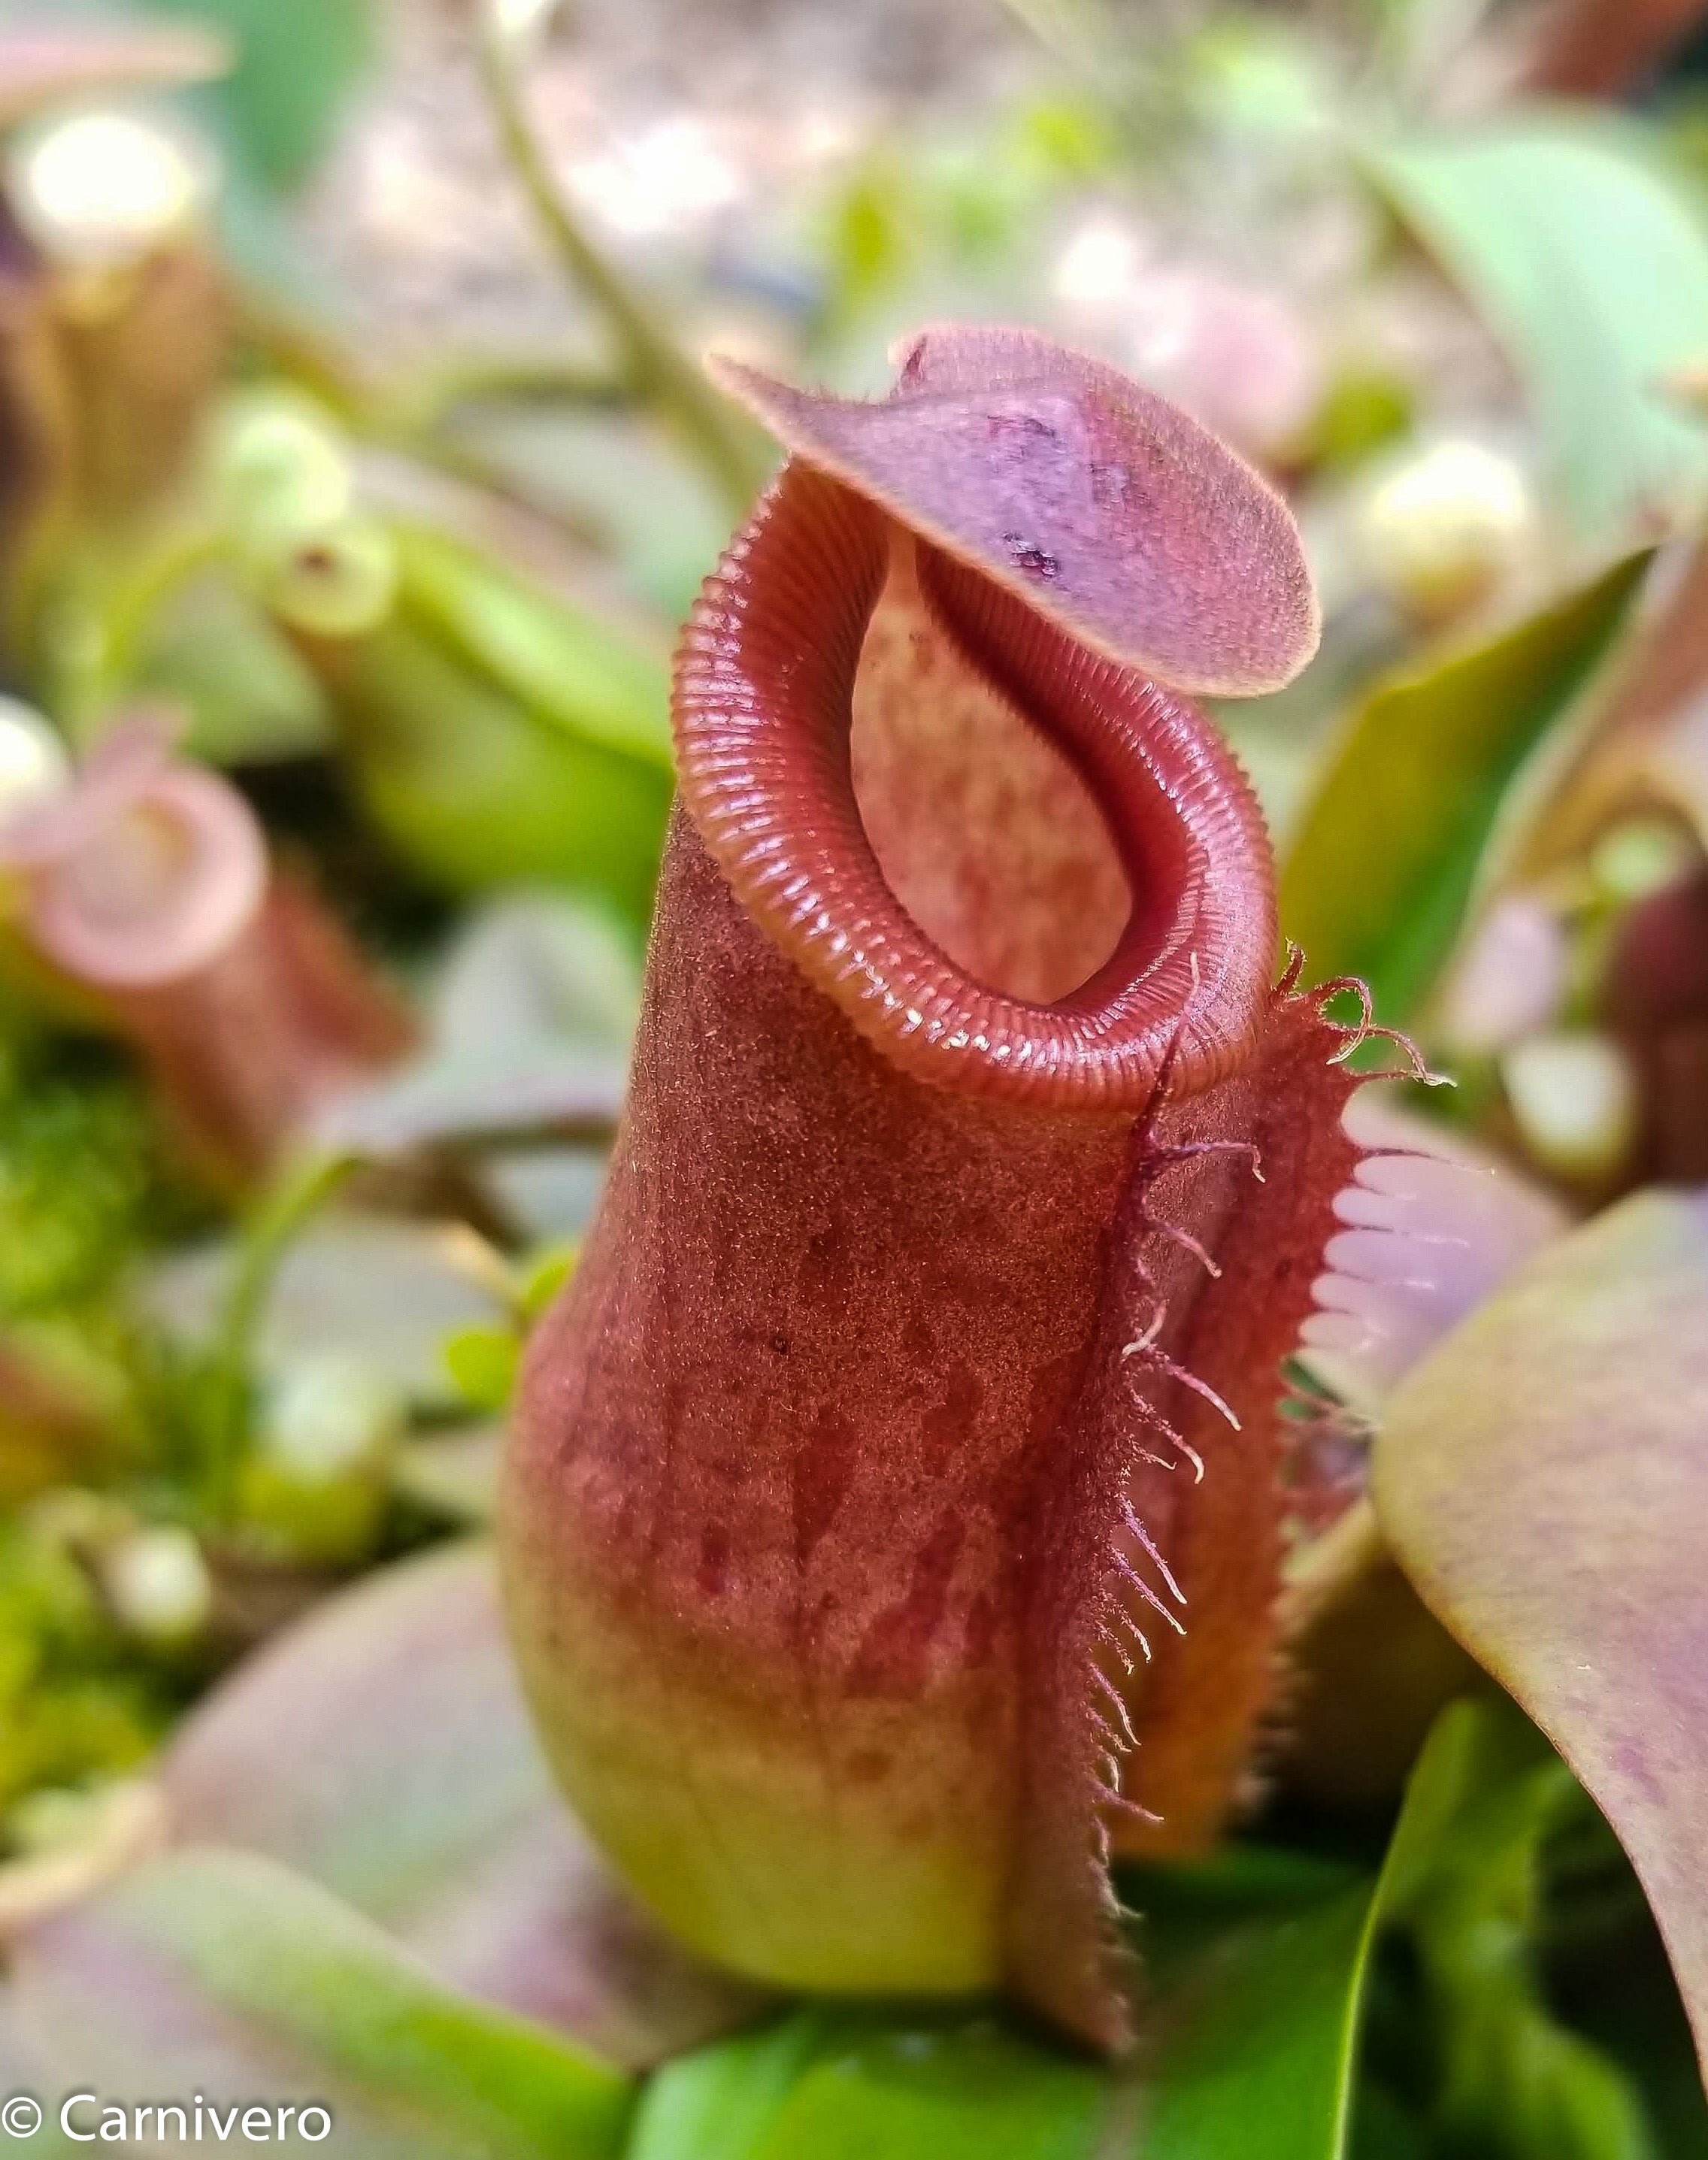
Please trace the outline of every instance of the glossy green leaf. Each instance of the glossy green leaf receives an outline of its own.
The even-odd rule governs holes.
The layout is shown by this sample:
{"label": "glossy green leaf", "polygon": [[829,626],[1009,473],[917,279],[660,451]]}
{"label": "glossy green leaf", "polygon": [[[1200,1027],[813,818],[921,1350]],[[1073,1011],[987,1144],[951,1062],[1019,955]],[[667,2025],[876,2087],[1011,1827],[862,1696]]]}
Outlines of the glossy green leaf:
{"label": "glossy green leaf", "polygon": [[1103,2071],[1009,2032],[991,2019],[884,2024],[875,2017],[805,2010],[761,2035],[739,2038],[668,2067],[655,2077],[643,2102],[629,2160],[1091,2160],[1116,2097],[1114,2081]]}
{"label": "glossy green leaf", "polygon": [[826,2009],[804,2009],[754,2033],[741,2035],[679,2059],[660,2069],[648,2083],[639,2106],[626,2160],[745,2160],[762,2150],[798,2079],[849,2028],[847,2017]]}
{"label": "glossy green leaf", "polygon": [[1355,2042],[1370,1942],[1373,1882],[1352,1863],[1275,1848],[1233,1845],[1207,1861],[1121,1872],[1120,1894],[1140,1915],[1137,1937],[1155,1987],[1154,2030],[1137,2151],[1142,2160],[1197,2160],[1196,2156],[1260,2148],[1277,2160],[1336,2160],[1344,2150],[1353,2083]]}
{"label": "glossy green leaf", "polygon": [[1668,173],[1638,124],[1556,114],[1371,146],[1365,164],[1380,187],[1487,319],[1530,389],[1561,506],[1586,543],[1600,548],[1652,513],[1689,511],[1708,480],[1708,434],[1669,404],[1660,387],[1668,371],[1700,363],[1708,349],[1708,240],[1698,205]]}
{"label": "glossy green leaf", "polygon": [[1260,2149],[1266,2160],[1337,2160],[1344,2149],[1359,2001],[1368,1949],[1372,1883],[1354,1867],[1279,1851],[1234,1846],[1207,1863],[1125,1872],[1122,1893],[1145,1908],[1138,1932],[1147,1971],[1141,2072],[1112,2076],[984,2018],[884,2019],[880,2015],[813,2009],[677,2060],[654,2075],[642,2101],[629,2160],[1103,2160],[1119,2152],[1139,2160],[1193,2160]]}
{"label": "glossy green leaf", "polygon": [[[1569,1797],[1572,1780],[1534,1729],[1496,1696],[1467,1696],[1449,1705],[1436,1718],[1407,1784],[1404,1801],[1384,1864],[1378,1902],[1384,1923],[1409,1922],[1456,1891],[1464,1882],[1534,1866],[1543,1835]],[[1528,1885],[1520,1890],[1520,1902],[1534,1902]]]}
{"label": "glossy green leaf", "polygon": [[1354,713],[1299,831],[1281,882],[1283,928],[1303,947],[1316,979],[1353,974],[1368,983],[1382,1017],[1403,1021],[1415,1010],[1451,949],[1505,794],[1526,759],[1560,722],[1619,632],[1649,558],[1640,553],[1500,636],[1383,682]]}
{"label": "glossy green leaf", "polygon": [[1443,1622],[1534,1717],[1598,1803],[1629,1853],[1659,1919],[1701,2049],[1708,2053],[1708,1900],[1703,1897],[1702,1855],[1708,1850],[1708,1660],[1703,1654],[1703,1529],[1708,1515],[1708,1200],[1700,1192],[1650,1192],[1630,1198],[1550,1248],[1451,1335],[1397,1389],[1375,1448],[1374,1495],[1385,1532],[1421,1594]]}
{"label": "glossy green leaf", "polygon": [[1140,2150],[1144,2160],[1197,2160],[1197,2156],[1260,2150],[1279,2160],[1332,2160],[1344,2151],[1350,2110],[1358,2010],[1368,1936],[1371,1897],[1368,1882],[1328,1902],[1236,1932],[1207,1952],[1200,1966],[1183,1977],[1163,2017],[1158,2060]]}
{"label": "glossy green leaf", "polygon": [[17,1957],[13,2012],[51,2077],[74,2087],[126,2095],[201,2090],[215,2100],[320,2101],[335,2117],[328,2152],[428,2160],[601,2160],[620,2151],[633,2095],[628,2080],[557,2033],[446,1987],[374,1924],[309,1880],[260,1855],[202,1848],[175,1853],[138,1870],[91,1903],[69,1910],[26,1939]]}
{"label": "glossy green leaf", "polygon": [[1110,2082],[1096,2069],[1026,2044],[992,2023],[973,2023],[937,2033],[924,2031],[878,2033],[822,2053],[792,2089],[763,2146],[766,2160],[1076,2160],[1092,2154],[1112,2097]]}

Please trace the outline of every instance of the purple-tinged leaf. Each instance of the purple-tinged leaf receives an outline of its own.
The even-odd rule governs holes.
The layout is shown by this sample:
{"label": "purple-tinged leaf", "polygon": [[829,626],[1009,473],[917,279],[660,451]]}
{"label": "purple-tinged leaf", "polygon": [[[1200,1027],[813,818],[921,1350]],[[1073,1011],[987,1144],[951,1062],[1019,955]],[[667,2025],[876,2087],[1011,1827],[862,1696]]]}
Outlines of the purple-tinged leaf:
{"label": "purple-tinged leaf", "polygon": [[1376,1449],[1374,1498],[1385,1532],[1426,1602],[1541,1726],[1600,1805],[1628,1851],[1657,1914],[1703,2054],[1708,2055],[1708,1897],[1703,1893],[1703,1855],[1708,1847],[1708,1194],[1700,1190],[1642,1192],[1550,1248],[1446,1339],[1394,1395]]}
{"label": "purple-tinged leaf", "polygon": [[[615,2160],[633,2098],[627,2080],[560,2033],[448,1986],[373,1924],[315,1883],[257,1854],[205,1849],[168,1855],[34,1933],[17,1951],[9,2008],[26,2060],[39,2064],[41,2095],[98,2095],[72,2111],[69,2135],[156,2142],[154,2116],[160,2102],[182,2102],[189,2136],[198,2096],[226,2125],[205,2135],[263,2142],[248,2111],[264,2102],[266,2137],[304,2135],[276,2111],[324,2110],[326,2152],[382,2160]],[[117,2125],[101,2110],[126,2102]]]}
{"label": "purple-tinged leaf", "polygon": [[1093,649],[1189,693],[1242,695],[1280,687],[1298,672],[1316,647],[1321,622],[1298,532],[1282,500],[1255,471],[1181,410],[1109,367],[1025,330],[948,325],[923,330],[912,342],[891,398],[871,404],[799,390],[730,361],[714,363],[714,375],[798,457],[883,507],[901,523],[1005,588]]}
{"label": "purple-tinged leaf", "polygon": [[639,2066],[710,2036],[751,2012],[749,1994],[703,1974],[639,1916],[583,1839],[553,1788],[522,1709],[501,1627],[489,1552],[465,1545],[392,1568],[327,1603],[251,1660],[188,1720],[167,1759],[164,1775],[179,1840],[250,1847],[299,1869],[383,1924],[452,1985],[570,2031],[610,2059]]}

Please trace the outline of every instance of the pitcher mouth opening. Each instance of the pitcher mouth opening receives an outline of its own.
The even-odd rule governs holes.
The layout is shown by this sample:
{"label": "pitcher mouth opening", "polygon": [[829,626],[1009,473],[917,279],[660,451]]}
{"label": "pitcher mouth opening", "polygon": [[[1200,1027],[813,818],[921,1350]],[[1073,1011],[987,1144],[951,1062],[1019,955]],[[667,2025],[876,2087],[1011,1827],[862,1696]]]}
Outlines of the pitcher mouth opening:
{"label": "pitcher mouth opening", "polygon": [[[895,525],[884,511],[838,480],[792,460],[709,580],[690,617],[677,660],[673,709],[683,796],[691,818],[736,895],[787,955],[888,1057],[916,1076],[968,1094],[1088,1111],[1139,1110],[1166,1066],[1171,1087],[1193,1093],[1233,1069],[1253,1036],[1271,977],[1276,941],[1271,859],[1260,813],[1243,773],[1208,722],[1168,689],[1089,650],[991,579]],[[1000,910],[980,910],[919,875],[922,851],[903,846],[896,775],[875,784],[870,710],[860,714],[862,657],[887,586],[892,600],[911,589],[928,636],[994,703],[1041,738],[1041,784],[1054,773],[1079,853],[1075,877],[1034,898],[1031,950],[990,938]],[[927,693],[901,667],[882,688],[886,701]]]}
{"label": "pitcher mouth opening", "polygon": [[912,535],[890,524],[889,576],[865,632],[852,699],[851,772],[862,823],[888,886],[922,935],[983,989],[1028,1003],[1053,1006],[1080,990],[1116,952],[1134,906],[1128,871],[1101,802],[1072,757],[994,690],[938,624],[921,588]]}

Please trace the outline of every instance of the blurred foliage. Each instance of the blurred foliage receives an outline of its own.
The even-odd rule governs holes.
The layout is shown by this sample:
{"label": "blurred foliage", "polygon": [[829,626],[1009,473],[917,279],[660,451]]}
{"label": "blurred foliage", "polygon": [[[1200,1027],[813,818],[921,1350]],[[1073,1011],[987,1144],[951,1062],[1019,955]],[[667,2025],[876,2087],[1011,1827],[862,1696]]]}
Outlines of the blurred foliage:
{"label": "blurred foliage", "polygon": [[[547,346],[448,324],[440,354],[372,333],[299,221],[340,129],[386,118],[386,24],[357,0],[134,0],[127,34],[174,18],[230,33],[234,66],[193,88],[207,60],[144,47],[0,85],[0,664],[44,729],[0,709],[0,828],[148,697],[183,708],[169,785],[205,785],[299,886],[312,953],[267,948],[291,1024],[269,1034],[252,1006],[194,1005],[173,1033],[147,1000],[96,994],[32,950],[25,876],[0,870],[0,1928],[48,1910],[16,1962],[39,2024],[135,2064],[136,1987],[150,1991],[148,2082],[292,2074],[331,2100],[364,2155],[632,2154],[636,2160],[1068,2160],[1128,2152],[1154,2160],[1701,2160],[1708,2123],[1679,1991],[1633,1869],[1570,1768],[1493,1686],[1442,1714],[1405,1789],[1354,1815],[1279,1784],[1246,1835],[1202,1861],[1119,1876],[1154,1990],[1143,2060],[1108,2073],[993,2012],[767,2004],[686,1964],[613,1898],[553,1799],[517,1698],[481,1555],[416,1550],[491,1518],[501,1418],[532,1326],[568,1275],[615,1126],[671,788],[667,657],[673,624],[771,457],[699,380],[697,348],[715,330],[797,375],[878,392],[898,332],[947,315],[1037,319],[1186,402],[1266,470],[1299,511],[1326,601],[1322,653],[1286,692],[1218,714],[1251,766],[1282,844],[1284,929],[1464,1084],[1433,1110],[1586,1212],[1708,1155],[1700,709],[1708,660],[1667,605],[1708,485],[1708,155],[1700,93],[1674,83],[1635,110],[1527,101],[1501,13],[1420,0],[1313,13],[1012,0],[1032,43],[917,110],[854,93],[822,148],[738,174],[727,218],[683,192],[678,231],[634,241],[532,95],[530,66],[587,31],[574,11],[492,9],[458,49],[458,97],[489,129],[562,307]],[[1398,1457],[1384,1515],[1417,1580],[1487,1561],[1505,1602],[1458,1628],[1555,1736],[1634,1850],[1652,1818],[1607,1781],[1606,1737],[1546,1696],[1562,1655],[1513,1617],[1529,1570],[1557,1615],[1663,1553],[1693,1493],[1622,1512],[1652,1436],[1618,1412],[1694,1340],[1697,1304],[1615,1341],[1596,1281],[1477,1362],[1472,1333],[1439,1364],[1463,1485]],[[1591,1398],[1622,1448],[1599,1505],[1625,1542],[1565,1595],[1522,1534],[1565,1488],[1595,1495],[1570,1448]],[[188,1137],[248,1047],[252,1093],[303,1067],[299,1105],[237,1176],[212,1182]],[[190,1844],[78,1902],[106,1873],[101,1805],[140,1765],[169,1787]],[[479,226],[448,130],[442,173],[387,164],[396,217]],[[1651,1592],[1638,1644],[1692,1681],[1683,1576]],[[123,112],[82,192],[42,159],[62,124]],[[1326,1378],[1299,1375],[1361,1486],[1370,1439]],[[1467,1538],[1447,1503],[1523,1443]],[[1602,1345],[1578,1395],[1541,1414],[1581,1337]],[[1529,1404],[1477,1439],[1497,1381],[1519,1373]],[[83,11],[0,5],[7,31]]]}
{"label": "blurred foliage", "polygon": [[[1581,2155],[1586,2160],[1637,2160],[1657,2150],[1639,2090],[1608,2057],[1558,2021],[1543,1991],[1540,1956],[1550,1846],[1565,1825],[1588,1826],[1596,1820],[1568,1773],[1524,1720],[1493,1700],[1466,1700],[1443,1712],[1420,1758],[1385,1864],[1378,1903],[1386,1929],[1386,1977],[1376,1986],[1372,2046],[1378,2073],[1362,2105],[1353,2150],[1382,2151],[1390,2121],[1411,2116],[1420,2150],[1479,2151],[1521,2160]],[[1596,1856],[1616,1884],[1621,1877],[1614,1849]],[[1384,2093],[1386,2071],[1399,2088]]]}
{"label": "blurred foliage", "polygon": [[271,2028],[267,2070],[326,2095],[335,2120],[367,2134],[361,2149],[449,2156],[496,2149],[537,2160],[600,2160],[620,2152],[630,2101],[624,2080],[545,2028],[441,1985],[372,1925],[305,1878],[255,1854],[205,1852],[175,1855],[121,1886],[105,1916],[111,1940],[146,1969],[161,2015],[164,2068],[193,2060],[195,2020],[237,2026],[249,2015]]}
{"label": "blurred foliage", "polygon": [[138,1244],[175,1228],[159,1140],[133,1078],[104,1059],[60,1056],[35,1046],[0,1053],[0,1315],[11,1318],[59,1306],[86,1306],[109,1288]]}
{"label": "blurred foliage", "polygon": [[878,2150],[906,2160],[974,2160],[974,2156],[1068,2160],[1089,2150],[1109,2101],[1098,2074],[1037,2049],[991,2024],[916,2025],[900,2033],[875,2019],[808,2011],[771,2030],[672,2064],[652,2083],[630,2152],[642,2160],[685,2152],[781,2160],[846,2160]]}
{"label": "blurred foliage", "polygon": [[0,1815],[25,1795],[40,1789],[74,1786],[93,1775],[122,1771],[144,1757],[164,1732],[175,1695],[127,1651],[86,1573],[65,1550],[15,1523],[0,1531]]}
{"label": "blurred foliage", "polygon": [[1554,118],[1446,138],[1384,143],[1369,153],[1369,166],[1395,204],[1475,298],[1529,382],[1547,473],[1571,530],[1593,548],[1648,518],[1663,527],[1698,509],[1708,470],[1708,439],[1657,392],[1668,373],[1690,366],[1708,344],[1708,243],[1701,199],[1664,168],[1657,143],[1602,120],[1576,123]]}
{"label": "blurred foliage", "polygon": [[1283,922],[1323,976],[1354,975],[1368,983],[1378,1010],[1398,1021],[1413,1021],[1455,942],[1503,802],[1528,759],[1544,751],[1550,733],[1563,725],[1626,617],[1649,561],[1646,553],[1633,558],[1487,644],[1435,658],[1425,672],[1376,685],[1325,758],[1319,792],[1294,839],[1282,883]]}
{"label": "blurred foliage", "polygon": [[273,188],[289,190],[305,181],[331,144],[335,127],[379,48],[379,23],[371,0],[294,0],[288,9],[268,4],[268,0],[132,0],[148,12],[215,24],[231,35],[238,58],[226,80],[204,93],[236,158],[250,174]]}
{"label": "blurred foliage", "polygon": [[586,887],[609,898],[638,925],[644,922],[662,844],[670,787],[667,689],[663,670],[608,634],[595,620],[553,605],[445,536],[397,526],[387,535],[396,565],[396,597],[380,621],[349,631],[307,623],[299,634],[348,745],[349,770],[368,811],[402,859],[424,875],[463,892],[527,880]]}
{"label": "blurred foliage", "polygon": [[163,19],[212,28],[230,37],[235,63],[220,80],[195,92],[195,101],[212,120],[217,136],[243,182],[278,190],[294,189],[309,178],[332,145],[338,124],[381,49],[380,13],[369,0],[293,0],[287,9],[270,5],[268,0],[3,0],[0,22],[112,24],[129,17],[143,24]]}

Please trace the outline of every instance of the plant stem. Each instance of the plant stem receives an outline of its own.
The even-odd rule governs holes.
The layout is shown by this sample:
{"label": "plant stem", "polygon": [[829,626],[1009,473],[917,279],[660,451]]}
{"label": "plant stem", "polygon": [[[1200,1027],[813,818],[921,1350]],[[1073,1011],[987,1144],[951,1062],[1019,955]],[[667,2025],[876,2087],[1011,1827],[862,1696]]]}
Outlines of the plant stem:
{"label": "plant stem", "polygon": [[548,358],[498,356],[447,364],[411,387],[397,401],[403,427],[418,434],[439,428],[460,405],[485,402],[620,409],[631,400],[627,385],[611,371]]}
{"label": "plant stem", "polygon": [[255,1207],[242,1225],[231,1273],[221,1304],[205,1363],[208,1498],[215,1520],[228,1520],[236,1504],[238,1474],[252,1414],[254,1342],[257,1328],[282,1264],[299,1232],[356,1166],[360,1158],[347,1150],[316,1151],[288,1165]]}
{"label": "plant stem", "polygon": [[733,412],[729,411],[660,321],[589,238],[561,190],[524,109],[509,40],[490,1],[481,10],[480,55],[485,89],[507,157],[549,241],[576,286],[600,310],[615,339],[635,394],[656,405],[694,449],[735,512],[744,515],[764,477],[766,464],[760,447]]}
{"label": "plant stem", "polygon": [[235,1368],[246,1368],[252,1356],[255,1329],[281,1264],[299,1232],[358,1165],[354,1153],[337,1150],[314,1153],[290,1165],[262,1198],[244,1224],[232,1272],[222,1301],[214,1346],[217,1358]]}
{"label": "plant stem", "polygon": [[132,691],[141,646],[161,609],[185,586],[221,562],[227,549],[221,534],[197,522],[169,529],[124,558],[116,575],[110,549],[92,541],[66,554],[51,615],[40,627],[35,672],[40,698],[79,747],[86,749],[117,703]]}

